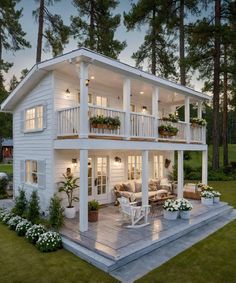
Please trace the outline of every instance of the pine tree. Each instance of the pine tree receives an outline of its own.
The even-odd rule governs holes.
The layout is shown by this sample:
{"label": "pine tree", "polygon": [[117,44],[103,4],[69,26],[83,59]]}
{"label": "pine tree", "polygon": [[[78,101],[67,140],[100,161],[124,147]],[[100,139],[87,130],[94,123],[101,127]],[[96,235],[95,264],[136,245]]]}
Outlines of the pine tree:
{"label": "pine tree", "polygon": [[139,29],[144,25],[148,25],[148,30],[146,36],[145,34],[144,42],[137,51],[133,53],[132,57],[135,61],[138,68],[148,63],[148,68],[152,74],[156,74],[164,76],[166,78],[172,76],[176,77],[175,64],[176,58],[174,53],[176,46],[174,43],[174,39],[168,34],[170,34],[166,24],[169,10],[168,4],[166,1],[156,0],[152,1],[146,0],[139,0],[136,4],[132,4],[131,10],[127,13],[124,13],[124,23],[128,31],[130,30]]}
{"label": "pine tree", "polygon": [[11,92],[15,89],[19,82],[18,81],[15,75],[14,74],[9,83],[9,91]]}
{"label": "pine tree", "polygon": [[68,26],[64,25],[63,21],[60,15],[50,13],[47,7],[55,4],[55,2],[59,2],[61,0],[36,0],[36,2],[39,2],[39,8],[33,11],[33,16],[35,16],[38,21],[38,31],[37,44],[36,59],[36,63],[41,62],[42,52],[43,40],[43,36],[46,40],[45,44],[47,49],[52,49],[53,56],[56,56],[62,53],[65,46],[69,41],[70,30]]}
{"label": "pine tree", "polygon": [[64,218],[63,214],[64,210],[61,205],[61,200],[59,197],[55,196],[53,197],[52,197],[50,201],[49,212],[49,222],[51,227],[57,230],[62,226],[64,222]]}
{"label": "pine tree", "polygon": [[71,32],[73,36],[78,42],[79,47],[83,46],[95,51],[113,58],[117,58],[121,51],[125,48],[126,44],[124,41],[122,42],[114,38],[116,30],[120,24],[120,14],[112,15],[113,10],[116,8],[119,2],[115,0],[73,0],[73,4],[78,12],[78,16],[71,16]]}
{"label": "pine tree", "polygon": [[27,201],[25,192],[23,188],[19,188],[19,193],[17,197],[15,199],[15,205],[12,210],[12,212],[16,214],[17,215],[22,216],[26,213],[27,209],[28,202]]}
{"label": "pine tree", "polygon": [[39,221],[40,217],[40,213],[39,198],[37,191],[33,191],[30,198],[28,208],[27,219],[33,223],[34,224],[35,224]]}

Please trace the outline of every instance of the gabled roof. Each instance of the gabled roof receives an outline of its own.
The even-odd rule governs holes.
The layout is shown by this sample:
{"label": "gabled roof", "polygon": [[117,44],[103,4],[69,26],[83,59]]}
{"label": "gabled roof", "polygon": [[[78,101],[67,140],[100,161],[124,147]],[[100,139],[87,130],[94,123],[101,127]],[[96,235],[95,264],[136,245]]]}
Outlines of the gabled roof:
{"label": "gabled roof", "polygon": [[84,48],[80,48],[70,52],[48,60],[42,62],[37,64],[30,70],[26,76],[18,85],[8,97],[1,105],[1,110],[6,111],[12,111],[17,103],[19,102],[24,95],[26,93],[34,86],[50,71],[54,70],[57,66],[59,64],[63,62],[72,60],[76,62],[82,59],[89,60],[93,63],[105,66],[125,75],[132,77],[141,78],[145,80],[154,85],[159,86],[170,89],[172,91],[193,97],[198,98],[201,100],[209,100],[212,98],[207,95],[176,83],[156,76],[148,73],[119,61],[97,53],[88,49]]}
{"label": "gabled roof", "polygon": [[13,140],[11,139],[3,139],[2,143],[2,147],[13,147]]}

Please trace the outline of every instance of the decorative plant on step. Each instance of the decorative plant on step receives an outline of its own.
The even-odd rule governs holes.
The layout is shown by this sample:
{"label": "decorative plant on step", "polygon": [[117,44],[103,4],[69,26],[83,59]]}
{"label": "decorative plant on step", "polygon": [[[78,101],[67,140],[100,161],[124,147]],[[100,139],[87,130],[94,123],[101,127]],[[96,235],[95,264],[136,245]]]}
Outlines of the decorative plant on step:
{"label": "decorative plant on step", "polygon": [[207,123],[205,119],[199,118],[191,118],[190,123],[191,121],[191,124],[193,127],[198,125],[199,126],[206,126]]}
{"label": "decorative plant on step", "polygon": [[179,204],[178,200],[175,200],[169,199],[165,201],[163,206],[164,212],[164,218],[168,220],[176,220],[178,216],[179,212],[179,208],[180,204]]}
{"label": "decorative plant on step", "polygon": [[185,199],[180,199],[178,200],[179,204],[180,217],[183,219],[189,219],[190,217],[190,212],[193,208],[192,204],[187,200]]}
{"label": "decorative plant on step", "polygon": [[98,213],[99,205],[98,201],[94,200],[90,201],[88,203],[88,221],[91,222],[97,222],[98,220]]}
{"label": "decorative plant on step", "polygon": [[203,190],[201,193],[201,203],[205,205],[213,205],[214,195],[212,192],[213,191]]}
{"label": "decorative plant on step", "polygon": [[168,121],[173,123],[177,123],[179,120],[178,116],[177,116],[174,114],[169,114],[169,116],[167,117],[163,117],[162,120],[164,121]]}
{"label": "decorative plant on step", "polygon": [[158,131],[160,135],[165,136],[176,136],[178,132],[178,129],[177,128],[170,125],[161,125],[158,127]]}
{"label": "decorative plant on step", "polygon": [[73,202],[78,201],[79,201],[79,198],[75,196],[74,197],[74,193],[75,189],[79,188],[79,185],[77,185],[77,180],[78,182],[79,178],[75,178],[71,175],[67,176],[68,175],[64,174],[63,173],[64,181],[60,182],[61,184],[61,186],[59,188],[59,192],[65,192],[67,196],[68,201],[68,205],[65,209],[65,216],[68,218],[74,218],[76,213],[75,206],[74,208]]}
{"label": "decorative plant on step", "polygon": [[219,203],[220,201],[220,199],[221,193],[217,191],[212,191],[212,192],[214,196],[213,202],[215,203]]}

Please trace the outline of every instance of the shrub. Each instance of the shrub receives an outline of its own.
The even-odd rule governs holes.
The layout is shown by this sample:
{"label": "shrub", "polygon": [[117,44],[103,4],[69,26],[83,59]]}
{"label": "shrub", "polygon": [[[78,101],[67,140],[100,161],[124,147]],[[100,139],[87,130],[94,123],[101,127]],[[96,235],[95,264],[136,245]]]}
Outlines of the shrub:
{"label": "shrub", "polygon": [[7,177],[4,177],[0,178],[0,199],[6,198],[7,196],[6,190],[9,182]]}
{"label": "shrub", "polygon": [[191,211],[193,209],[193,205],[187,200],[183,198],[178,200],[179,204],[179,210],[182,211]]}
{"label": "shrub", "polygon": [[57,230],[62,226],[64,222],[64,218],[63,214],[64,210],[61,205],[61,200],[59,197],[55,196],[53,197],[52,197],[50,201],[49,212],[49,222],[51,227]]}
{"label": "shrub", "polygon": [[27,209],[28,202],[27,201],[25,191],[24,192],[23,188],[19,188],[19,194],[15,199],[15,205],[13,209],[12,208],[12,212],[20,216],[21,216],[26,213]]}
{"label": "shrub", "polygon": [[89,201],[88,204],[88,211],[97,211],[99,208],[99,202],[96,200],[91,200],[93,201]]}
{"label": "shrub", "polygon": [[42,252],[50,252],[55,251],[58,249],[62,247],[62,242],[60,234],[56,232],[52,232],[51,231],[41,234],[36,244],[36,247]]}
{"label": "shrub", "polygon": [[28,230],[28,229],[32,227],[32,223],[25,219],[22,220],[22,221],[18,223],[15,230],[18,235],[21,236],[25,236],[25,235]]}
{"label": "shrub", "polygon": [[27,219],[33,223],[33,224],[38,223],[38,222],[40,218],[40,212],[39,199],[37,191],[33,191],[30,198],[28,208]]}
{"label": "shrub", "polygon": [[9,212],[5,213],[5,214],[2,219],[2,221],[4,224],[8,224],[7,223],[12,217],[14,217],[14,214]]}
{"label": "shrub", "polygon": [[35,244],[38,240],[40,235],[46,232],[46,230],[43,225],[38,225],[34,224],[31,228],[29,228],[25,235],[26,239],[28,239],[31,243]]}
{"label": "shrub", "polygon": [[18,216],[13,216],[15,217],[10,218],[8,222],[7,223],[7,224],[11,230],[15,230],[18,223],[19,223],[23,220],[22,217]]}

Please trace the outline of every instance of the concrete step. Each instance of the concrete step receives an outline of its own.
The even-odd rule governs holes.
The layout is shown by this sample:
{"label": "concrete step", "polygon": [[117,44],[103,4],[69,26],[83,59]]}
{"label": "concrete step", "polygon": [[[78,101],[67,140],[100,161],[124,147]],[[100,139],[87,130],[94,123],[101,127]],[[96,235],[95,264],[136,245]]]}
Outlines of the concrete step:
{"label": "concrete step", "polygon": [[107,272],[111,272],[122,267],[135,260],[168,244],[180,238],[197,229],[206,225],[209,225],[214,221],[219,218],[230,214],[234,209],[226,203],[220,203],[214,210],[207,212],[209,213],[202,214],[193,218],[190,223],[187,222],[176,229],[171,229],[162,234],[160,232],[160,236],[157,240],[150,242],[150,239],[144,240],[138,245],[135,243],[127,248],[127,253],[122,253],[122,257],[111,258],[103,254],[99,254],[99,252],[95,250],[91,250],[64,236],[62,238],[64,248],[68,250],[77,255],[83,259],[99,268]]}

